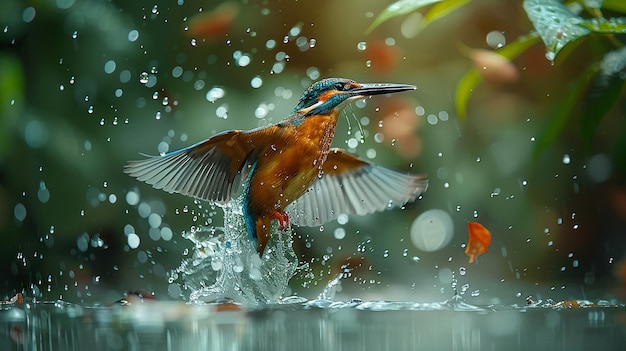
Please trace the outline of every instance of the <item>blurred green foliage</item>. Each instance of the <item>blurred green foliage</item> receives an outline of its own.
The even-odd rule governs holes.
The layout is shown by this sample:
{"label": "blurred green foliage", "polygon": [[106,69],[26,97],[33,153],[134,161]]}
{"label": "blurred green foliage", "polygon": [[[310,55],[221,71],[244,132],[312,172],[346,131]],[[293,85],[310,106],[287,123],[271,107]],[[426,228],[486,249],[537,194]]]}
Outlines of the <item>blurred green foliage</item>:
{"label": "blurred green foliage", "polygon": [[[626,52],[623,40],[619,35],[626,33],[626,6],[623,1],[615,0],[598,1],[580,0],[561,1],[557,0],[525,0],[522,4],[533,26],[533,30],[515,41],[493,51],[498,55],[510,61],[522,54],[541,38],[547,49],[546,57],[551,61],[562,62],[572,53],[572,49],[560,55],[559,61],[555,61],[561,51],[567,47],[585,39],[605,42],[609,44],[596,49],[588,60],[587,68],[580,72],[579,77],[574,79],[563,100],[553,107],[549,121],[537,140],[534,153],[536,157],[559,137],[573,116],[578,116],[580,123],[580,136],[590,149],[597,128],[604,116],[623,96],[623,87],[626,76]],[[446,0],[400,0],[388,6],[374,21],[367,31],[370,32],[382,23],[393,17],[407,14],[433,4],[424,16],[423,27],[433,20],[443,17],[453,10],[465,5],[468,1]],[[458,116],[464,122],[467,112],[467,104],[472,93],[482,79],[478,71],[480,67],[475,67],[464,75],[457,86],[455,103]],[[607,11],[612,12],[611,16],[603,15]]]}

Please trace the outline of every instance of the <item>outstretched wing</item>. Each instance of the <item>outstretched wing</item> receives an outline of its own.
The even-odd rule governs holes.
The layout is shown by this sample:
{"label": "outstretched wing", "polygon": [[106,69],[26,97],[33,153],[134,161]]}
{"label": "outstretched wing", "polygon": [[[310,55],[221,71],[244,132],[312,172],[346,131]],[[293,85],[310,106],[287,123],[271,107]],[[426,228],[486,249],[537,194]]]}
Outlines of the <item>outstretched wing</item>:
{"label": "outstretched wing", "polygon": [[323,166],[323,176],[315,181],[305,193],[290,205],[290,220],[296,224],[306,226],[316,226],[337,218],[341,214],[352,214],[363,215],[398,207],[416,199],[427,187],[428,181],[424,175],[410,175],[397,172],[361,160],[338,149],[331,149],[327,159]]}
{"label": "outstretched wing", "polygon": [[234,190],[235,180],[240,178],[246,171],[246,165],[254,146],[248,132],[236,130],[223,132],[195,145],[160,156],[152,156],[143,160],[129,162],[124,168],[124,172],[156,188],[171,193],[177,193],[205,200],[216,202],[225,202],[229,200]]}

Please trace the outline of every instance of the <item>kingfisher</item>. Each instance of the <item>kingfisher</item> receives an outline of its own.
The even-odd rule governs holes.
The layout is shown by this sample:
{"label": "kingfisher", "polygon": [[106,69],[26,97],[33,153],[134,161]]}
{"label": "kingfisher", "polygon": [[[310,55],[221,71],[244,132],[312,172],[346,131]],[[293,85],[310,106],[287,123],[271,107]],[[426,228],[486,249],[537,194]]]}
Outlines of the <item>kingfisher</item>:
{"label": "kingfisher", "polygon": [[428,187],[425,175],[412,175],[394,171],[360,159],[339,148],[330,148],[339,116],[344,107],[352,101],[375,95],[396,93],[415,90],[415,85],[385,83],[363,84],[345,78],[326,78],[315,83],[304,91],[292,112],[278,123],[250,130],[231,130],[220,132],[205,140],[185,148],[165,154],[127,163],[124,172],[137,179],[169,193],[177,193],[221,205],[227,202],[242,188],[242,211],[248,237],[261,257],[269,239],[272,220],[277,220],[280,229],[287,229],[291,223],[302,226],[319,226],[344,214],[364,215],[402,206],[416,199]]}

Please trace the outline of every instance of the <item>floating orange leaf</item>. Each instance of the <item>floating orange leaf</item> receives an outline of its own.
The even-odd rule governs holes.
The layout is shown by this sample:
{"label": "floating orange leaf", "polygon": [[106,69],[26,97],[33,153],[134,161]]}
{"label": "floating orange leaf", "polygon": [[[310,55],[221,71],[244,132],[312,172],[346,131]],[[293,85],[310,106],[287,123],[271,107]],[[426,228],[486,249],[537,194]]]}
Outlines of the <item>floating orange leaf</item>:
{"label": "floating orange leaf", "polygon": [[239,8],[237,4],[233,2],[225,2],[214,10],[209,12],[202,12],[195,15],[189,20],[188,33],[189,36],[203,38],[209,41],[223,39],[230,28],[232,23],[239,12]]}
{"label": "floating orange leaf", "polygon": [[491,233],[484,226],[479,223],[475,222],[468,222],[468,242],[466,248],[465,253],[469,258],[469,263],[474,263],[475,258],[488,251],[488,248],[491,243]]}

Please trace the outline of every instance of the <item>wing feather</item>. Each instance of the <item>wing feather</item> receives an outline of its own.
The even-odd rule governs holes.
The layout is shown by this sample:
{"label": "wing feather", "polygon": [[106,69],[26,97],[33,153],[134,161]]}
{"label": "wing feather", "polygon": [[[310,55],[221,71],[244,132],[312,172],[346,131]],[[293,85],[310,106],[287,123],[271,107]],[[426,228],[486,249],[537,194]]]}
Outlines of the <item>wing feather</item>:
{"label": "wing feather", "polygon": [[160,156],[150,156],[143,160],[129,162],[124,168],[124,172],[156,188],[171,193],[177,193],[214,202],[225,202],[231,198],[235,183],[246,171],[245,167],[254,149],[250,132],[235,130],[218,134],[204,141],[183,149]]}
{"label": "wing feather", "polygon": [[337,218],[342,214],[349,214],[364,215],[402,206],[408,202],[414,201],[427,187],[428,182],[425,176],[405,174],[363,161],[338,149],[333,149],[329,154],[323,168],[324,172],[322,177],[317,179],[300,198],[293,202],[288,210],[292,213],[291,220],[294,224],[306,226],[316,226]]}

